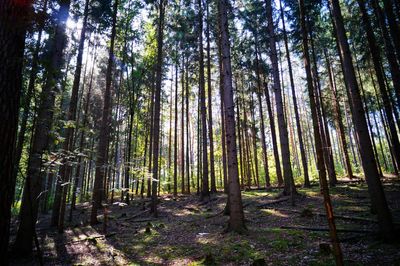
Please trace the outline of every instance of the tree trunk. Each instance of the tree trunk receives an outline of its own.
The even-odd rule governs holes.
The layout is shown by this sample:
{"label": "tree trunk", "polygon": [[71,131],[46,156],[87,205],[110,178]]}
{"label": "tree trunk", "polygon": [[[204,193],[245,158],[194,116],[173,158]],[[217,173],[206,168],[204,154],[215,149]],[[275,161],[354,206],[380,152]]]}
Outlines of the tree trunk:
{"label": "tree trunk", "polygon": [[278,185],[279,186],[283,185],[283,181],[280,163],[279,153],[278,150],[275,126],[275,122],[274,117],[272,112],[272,108],[269,91],[268,84],[264,82],[264,91],[266,99],[267,105],[267,109],[268,113],[271,132],[272,143],[274,155],[276,172],[277,175]]}
{"label": "tree trunk", "polygon": [[[265,136],[265,132],[264,115],[262,104],[262,87],[260,73],[259,57],[258,40],[258,35],[256,31],[255,37],[255,41],[256,61],[256,66],[257,88],[257,97],[259,109],[260,118],[261,136],[262,151],[263,155],[263,160],[265,176],[266,187],[270,187],[270,183],[269,168],[268,163],[267,148]],[[239,136],[239,145],[240,143],[240,134]]]}
{"label": "tree trunk", "polygon": [[101,128],[100,128],[98,149],[97,154],[96,163],[96,167],[94,185],[92,199],[92,203],[91,218],[90,222],[92,226],[93,225],[98,223],[97,218],[97,214],[98,210],[101,206],[101,202],[104,194],[103,186],[105,175],[107,161],[107,151],[108,141],[110,133],[111,113],[111,86],[113,65],[114,55],[114,45],[116,33],[116,25],[118,6],[118,0],[115,0],[113,7],[112,29],[109,50],[109,55],[106,76],[106,86],[104,94],[104,102],[102,114]]}
{"label": "tree trunk", "polygon": [[364,0],[357,0],[358,4],[360,8],[362,19],[365,29],[369,46],[370,52],[372,59],[376,76],[377,77],[379,90],[383,101],[384,111],[385,111],[389,127],[391,139],[391,142],[393,146],[396,164],[398,169],[400,165],[400,144],[393,115],[393,111],[390,102],[387,89],[386,90],[384,75],[383,71],[381,67],[381,63],[380,52],[376,42],[375,36],[367,13],[365,5]]}
{"label": "tree trunk", "polygon": [[205,100],[206,100],[205,89],[204,66],[204,62],[203,39],[202,35],[203,33],[203,16],[202,1],[198,0],[198,19],[199,27],[198,31],[199,59],[199,86],[200,108],[201,113],[202,135],[203,142],[202,145],[202,159],[203,163],[202,168],[202,191],[200,199],[203,200],[207,197],[209,197],[208,167],[208,162],[207,139],[207,112]]}
{"label": "tree trunk", "polygon": [[[88,16],[89,4],[89,0],[85,0],[84,17],[81,32],[78,50],[77,60],[73,83],[70,102],[69,109],[66,118],[67,121],[75,121],[77,112],[78,100],[79,88],[81,76],[82,65],[82,61],[84,46],[86,35],[86,31]],[[64,222],[66,203],[66,198],[69,185],[63,186],[62,188],[61,183],[57,182],[56,192],[55,197],[60,198],[54,200],[54,203],[60,203],[58,206],[55,204],[53,206],[53,216],[58,214],[58,231],[62,232],[64,228]],[[74,135],[74,127],[67,127],[65,134],[65,141],[63,147],[64,151],[71,152],[73,151]],[[69,164],[69,162],[65,162],[60,168],[60,177],[63,183],[68,182],[73,168]],[[63,193],[59,192],[63,191]]]}
{"label": "tree trunk", "polygon": [[15,167],[17,169],[15,148],[18,126],[18,112],[22,87],[22,72],[25,41],[25,34],[27,29],[32,1],[25,1],[21,3],[16,1],[4,0],[0,6],[0,40],[1,44],[0,53],[0,59],[3,65],[0,69],[0,104],[1,108],[0,121],[1,150],[0,157],[0,240],[0,254],[1,260],[6,266],[8,263],[8,248],[11,211],[11,207],[14,196],[16,175]]}
{"label": "tree trunk", "polygon": [[[390,34],[392,38],[396,53],[398,62],[400,62],[400,30],[398,20],[396,23],[396,17],[393,11],[394,7],[392,1],[393,0],[383,0],[384,8],[389,27],[390,33]],[[394,0],[397,1],[399,0]]]}
{"label": "tree trunk", "polygon": [[313,127],[317,158],[317,168],[323,196],[324,200],[324,205],[326,210],[329,228],[330,235],[333,247],[336,263],[338,265],[343,265],[343,259],[341,250],[336,231],[336,227],[334,219],[332,206],[326,177],[326,173],[323,154],[323,148],[321,135],[321,131],[323,131],[323,127],[318,119],[317,114],[316,98],[314,94],[315,90],[313,86],[314,85],[312,80],[311,65],[308,43],[308,36],[306,24],[305,9],[304,0],[299,1],[300,18],[302,37],[303,54],[307,80],[307,85],[310,102],[310,106],[312,118]]}
{"label": "tree trunk", "polygon": [[32,250],[32,242],[35,232],[35,226],[37,218],[38,206],[39,201],[38,197],[41,191],[43,178],[41,176],[41,170],[42,156],[48,147],[50,130],[52,126],[54,110],[55,98],[58,91],[57,86],[53,85],[60,80],[60,70],[62,66],[63,54],[66,42],[65,29],[69,11],[70,4],[70,0],[65,0],[60,3],[60,8],[58,12],[59,21],[55,26],[55,33],[49,54],[50,60],[50,64],[47,70],[48,76],[44,86],[42,90],[40,102],[32,147],[28,163],[27,176],[20,213],[20,223],[14,248],[18,254],[29,254]]}
{"label": "tree trunk", "polygon": [[214,146],[213,134],[212,103],[212,98],[211,75],[211,67],[210,44],[210,31],[209,8],[209,4],[206,0],[206,8],[207,24],[206,28],[207,44],[206,51],[207,49],[207,88],[208,96],[207,94],[208,102],[208,132],[210,147],[210,180],[211,184],[210,185],[211,193],[216,193],[217,191],[216,186],[215,169]]}
{"label": "tree trunk", "polygon": [[301,158],[304,175],[304,187],[310,187],[310,183],[308,169],[307,159],[304,147],[302,130],[300,120],[297,101],[293,75],[290,53],[288,45],[288,41],[285,24],[285,19],[284,12],[282,6],[282,2],[283,1],[279,0],[282,23],[283,31],[283,35],[288,66],[289,76],[292,96],[293,106],[295,113],[296,124]]}
{"label": "tree trunk", "polygon": [[341,146],[344,156],[345,165],[347,173],[350,179],[354,178],[349,156],[348,151],[347,141],[346,140],[344,127],[339,103],[337,94],[336,85],[334,81],[334,75],[333,71],[331,67],[330,61],[325,50],[326,65],[327,71],[328,69],[328,74],[329,84],[333,101],[332,103],[334,112],[336,126],[339,133],[340,140],[341,142]]}
{"label": "tree trunk", "polygon": [[291,166],[290,157],[290,152],[289,147],[287,126],[285,121],[282,97],[278,63],[278,58],[276,48],[275,31],[273,21],[272,9],[272,5],[271,0],[265,0],[267,12],[268,29],[269,37],[270,57],[272,65],[273,81],[273,86],[275,94],[276,108],[279,131],[279,135],[280,141],[282,160],[284,179],[284,189],[283,193],[286,195],[290,195],[296,193],[296,189],[294,183]]}
{"label": "tree trunk", "polygon": [[377,211],[380,229],[384,237],[391,240],[394,236],[394,229],[391,214],[387,204],[386,199],[380,179],[374,155],[362,104],[361,97],[356,78],[350,50],[343,22],[343,18],[341,12],[339,2],[338,0],[329,0],[336,32],[339,44],[341,55],[343,59],[343,67],[346,74],[345,80],[349,89],[351,97],[351,103],[353,107],[352,114],[360,145],[360,151],[362,159],[362,163],[367,182],[373,208]]}
{"label": "tree trunk", "polygon": [[219,25],[222,61],[222,72],[224,96],[226,127],[226,137],[229,181],[228,198],[230,214],[228,225],[229,229],[237,232],[241,232],[245,229],[244,220],[244,216],[241,195],[238,172],[237,152],[236,143],[235,114],[234,107],[232,81],[232,75],[230,55],[230,48],[228,28],[228,21],[227,12],[228,0],[218,0]]}
{"label": "tree trunk", "polygon": [[177,148],[178,140],[178,66],[176,63],[175,70],[175,114],[174,121],[175,119],[174,131],[174,163],[173,184],[173,194],[176,199],[177,195],[177,171],[178,151],[178,146]]}
{"label": "tree trunk", "polygon": [[[387,60],[389,64],[389,68],[397,101],[397,108],[400,108],[400,69],[399,65],[400,61],[400,56],[398,53],[399,62],[397,62],[394,48],[386,26],[385,16],[377,1],[373,0],[372,5],[374,12],[376,18],[377,18],[379,26],[380,27],[383,39]],[[382,72],[385,79],[384,71],[381,66]],[[375,49],[379,49],[377,45]],[[365,2],[363,2],[363,3],[365,7]],[[372,34],[373,38],[375,36]],[[374,56],[379,56],[378,54]],[[368,17],[367,18],[368,21]]]}
{"label": "tree trunk", "polygon": [[156,76],[156,85],[155,89],[154,112],[153,145],[153,158],[152,187],[151,208],[151,212],[155,218],[158,216],[157,211],[157,184],[159,181],[159,174],[158,170],[159,166],[159,152],[160,130],[160,115],[161,97],[162,75],[163,56],[162,52],[163,48],[163,40],[164,22],[165,4],[166,4],[165,0],[160,0],[158,8],[159,8],[159,16],[157,36],[157,53]]}

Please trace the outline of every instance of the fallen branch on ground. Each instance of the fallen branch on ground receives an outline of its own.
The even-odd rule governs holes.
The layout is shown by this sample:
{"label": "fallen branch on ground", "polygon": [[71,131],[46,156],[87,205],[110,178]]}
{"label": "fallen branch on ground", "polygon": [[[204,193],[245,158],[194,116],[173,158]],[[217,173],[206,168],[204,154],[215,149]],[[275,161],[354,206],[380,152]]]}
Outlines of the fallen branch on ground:
{"label": "fallen branch on ground", "polygon": [[143,211],[137,214],[130,217],[125,218],[124,220],[126,221],[131,220],[144,214],[150,211],[151,210],[146,210],[144,211]]}
{"label": "fallen branch on ground", "polygon": [[265,203],[258,205],[256,206],[260,208],[261,208],[265,206],[278,203],[286,201],[290,199],[290,197],[285,197],[275,200]]}
{"label": "fallen branch on ground", "polygon": [[[316,231],[329,232],[329,228],[308,227],[297,226],[282,226],[279,228],[284,229],[292,229],[301,230],[312,231]],[[375,231],[369,230],[351,229],[336,229],[337,232],[341,232],[356,233],[378,233]]]}
{"label": "fallen branch on ground", "polygon": [[[355,217],[340,215],[335,215],[334,218],[337,219],[347,220],[354,221],[369,222],[374,223],[378,223],[378,221],[373,219],[366,218],[360,217]],[[289,209],[283,208],[265,208],[268,209],[275,209],[277,210],[290,212],[302,214],[302,211]],[[327,215],[324,213],[314,212],[312,213],[318,216],[322,216],[324,217]]]}

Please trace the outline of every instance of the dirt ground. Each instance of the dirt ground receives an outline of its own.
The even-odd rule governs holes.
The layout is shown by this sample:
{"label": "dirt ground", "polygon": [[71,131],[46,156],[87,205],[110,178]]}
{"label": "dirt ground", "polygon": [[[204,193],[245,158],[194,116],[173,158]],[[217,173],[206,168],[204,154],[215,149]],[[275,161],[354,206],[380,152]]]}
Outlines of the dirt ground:
{"label": "dirt ground", "polygon": [[[68,226],[63,234],[59,234],[55,228],[49,227],[49,215],[41,216],[37,225],[37,231],[45,265],[334,265],[333,256],[326,244],[329,243],[328,231],[312,231],[304,229],[325,230],[327,225],[322,199],[317,185],[309,189],[298,188],[300,196],[296,197],[296,204],[293,208],[288,200],[276,200],[280,189],[246,191],[242,192],[246,220],[247,234],[224,233],[228,218],[222,214],[227,197],[222,193],[213,195],[210,202],[205,204],[199,201],[197,195],[180,195],[176,201],[169,195],[160,196],[159,216],[156,220],[149,213],[149,201],[145,199],[135,198],[129,206],[116,202],[108,208],[107,221],[107,233],[103,231],[104,223],[91,227],[88,223],[90,207],[87,203],[78,205],[74,215],[74,219]],[[336,222],[346,265],[400,265],[400,243],[387,244],[380,240],[377,231],[376,217],[370,213],[370,205],[366,184],[362,182],[345,182],[331,189],[334,212],[338,217]],[[385,192],[398,229],[400,222],[400,179],[391,177],[384,180]],[[38,265],[37,256],[27,259],[14,258],[11,265]],[[104,217],[102,213],[98,220],[103,221]],[[16,231],[15,224],[12,233]]]}

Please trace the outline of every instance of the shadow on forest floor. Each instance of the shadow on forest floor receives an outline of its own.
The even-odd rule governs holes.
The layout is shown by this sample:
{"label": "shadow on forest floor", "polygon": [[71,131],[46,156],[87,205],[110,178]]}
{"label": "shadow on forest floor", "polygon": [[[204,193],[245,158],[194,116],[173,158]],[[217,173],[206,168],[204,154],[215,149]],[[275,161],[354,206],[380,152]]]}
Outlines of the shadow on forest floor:
{"label": "shadow on forest floor", "polygon": [[[299,188],[300,195],[296,200],[296,206],[291,206],[289,201],[276,201],[279,189],[263,190],[251,190],[242,192],[248,234],[223,233],[228,217],[221,215],[227,198],[221,193],[212,196],[212,200],[207,204],[202,204],[196,195],[181,195],[175,202],[168,194],[161,197],[159,207],[159,216],[156,220],[148,213],[148,200],[135,198],[129,206],[113,205],[109,208],[107,230],[108,234],[102,234],[103,224],[91,228],[87,222],[91,210],[87,203],[79,205],[74,213],[74,219],[63,234],[58,234],[56,230],[48,226],[49,215],[41,217],[37,226],[40,241],[46,265],[334,265],[333,255],[320,251],[320,243],[329,243],[328,231],[305,231],[303,227],[320,228],[327,228],[322,201],[318,185],[308,189]],[[339,233],[345,261],[352,265],[400,265],[400,244],[389,245],[380,241],[375,233],[367,233],[377,231],[376,217],[369,212],[369,200],[366,183],[359,183],[343,183],[331,189],[332,199],[335,214],[341,218],[336,219],[337,228],[346,231]],[[385,179],[385,191],[395,221],[400,222],[400,179]],[[12,265],[33,265],[38,262],[36,258],[13,260]],[[99,215],[99,220],[103,220],[103,215]],[[147,208],[143,212],[143,204]],[[359,232],[347,232],[354,230]]]}

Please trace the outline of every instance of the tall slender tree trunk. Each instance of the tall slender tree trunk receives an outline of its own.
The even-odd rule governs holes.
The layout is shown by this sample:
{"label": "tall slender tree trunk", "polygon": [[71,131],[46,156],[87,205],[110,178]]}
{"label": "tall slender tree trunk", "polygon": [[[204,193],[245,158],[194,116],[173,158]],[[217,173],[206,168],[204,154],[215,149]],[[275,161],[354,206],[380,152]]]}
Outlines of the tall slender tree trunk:
{"label": "tall slender tree trunk", "polygon": [[384,110],[386,114],[387,119],[391,138],[391,142],[393,146],[396,164],[398,169],[400,165],[400,144],[393,115],[393,110],[390,103],[390,99],[385,84],[384,74],[381,67],[381,63],[380,52],[376,42],[375,36],[372,29],[365,5],[364,0],[357,0],[358,4],[360,8],[362,19],[366,32],[367,38],[376,76],[377,77],[379,90],[383,101]]}
{"label": "tall slender tree trunk", "polygon": [[[400,54],[396,54],[399,61],[396,60],[396,56],[395,49],[392,44],[392,41],[389,35],[386,25],[385,16],[377,1],[376,0],[372,0],[372,5],[374,12],[376,18],[377,18],[379,26],[381,30],[384,45],[387,59],[389,66],[390,72],[397,101],[397,108],[400,108],[400,66],[399,68],[400,60]],[[400,41],[400,37],[396,35],[393,39],[396,38]],[[364,1],[360,3],[364,5],[364,11],[365,9],[365,3]],[[374,34],[366,32],[371,35],[374,40]],[[366,17],[367,21],[363,23],[369,22],[368,15]],[[380,67],[384,77],[385,77],[383,69]],[[400,46],[397,51],[397,53],[400,53]],[[375,43],[375,49],[379,49]],[[379,58],[379,54],[373,55]],[[385,4],[385,9],[389,5]],[[391,28],[391,33],[394,33]],[[364,21],[364,16],[362,16],[362,17]],[[387,2],[386,0],[383,2]]]}
{"label": "tall slender tree trunk", "polygon": [[178,150],[178,146],[177,148],[178,140],[178,66],[176,63],[175,70],[175,114],[174,118],[175,122],[174,129],[174,163],[173,184],[173,194],[176,199],[177,195],[177,170]]}
{"label": "tall slender tree trunk", "polygon": [[185,156],[184,158],[185,151],[184,153],[185,145],[185,129],[184,124],[185,110],[184,106],[185,100],[185,57],[183,54],[182,59],[182,82],[181,109],[181,155],[180,159],[181,163],[181,181],[182,179],[181,185],[181,189],[182,193],[185,193]]}
{"label": "tall slender tree trunk", "polygon": [[278,59],[276,47],[275,32],[273,21],[272,9],[272,5],[271,0],[265,0],[266,7],[267,11],[268,31],[269,35],[269,39],[270,57],[272,65],[273,81],[273,87],[275,94],[276,108],[279,131],[280,146],[281,148],[284,179],[284,189],[283,193],[286,195],[291,195],[297,192],[296,191],[291,166],[288,134],[287,127],[285,120],[284,113],[280,80],[279,74]]}
{"label": "tall slender tree trunk", "polygon": [[106,73],[106,85],[104,95],[104,102],[102,116],[101,126],[99,136],[99,141],[96,162],[96,167],[94,184],[92,198],[92,206],[90,222],[93,225],[98,223],[97,216],[98,210],[101,206],[101,202],[104,194],[103,187],[106,171],[107,157],[108,159],[107,153],[108,141],[110,133],[111,113],[111,87],[112,75],[114,56],[114,47],[116,32],[116,25],[118,9],[118,0],[115,0],[113,6],[112,28],[110,42],[109,51],[109,55]]}
{"label": "tall slender tree trunk", "polygon": [[268,113],[271,132],[272,143],[275,162],[276,173],[278,182],[278,186],[279,186],[283,185],[283,181],[281,168],[277,141],[275,127],[275,122],[274,117],[272,112],[272,108],[269,91],[268,84],[264,82],[264,91],[266,99],[267,105],[267,109]]}
{"label": "tall slender tree trunk", "polygon": [[186,103],[186,144],[187,142],[186,149],[186,163],[187,189],[186,189],[188,194],[190,194],[190,146],[189,121],[189,100],[190,96],[189,91],[189,77],[188,64],[188,60],[186,57],[186,99],[185,97]]}
{"label": "tall slender tree trunk", "polygon": [[208,102],[208,132],[210,147],[210,183],[211,181],[210,187],[211,193],[216,193],[217,191],[216,187],[215,168],[214,148],[213,131],[213,122],[212,115],[213,117],[212,108],[212,96],[211,75],[211,71],[210,38],[210,31],[209,8],[209,4],[206,0],[206,10],[207,24],[206,28],[207,44],[206,51],[207,49],[207,92],[208,92],[207,96]]}
{"label": "tall slender tree trunk", "polygon": [[200,108],[201,115],[202,133],[202,141],[203,139],[202,148],[202,159],[203,163],[202,168],[202,187],[201,200],[203,200],[207,197],[209,197],[208,164],[207,138],[207,112],[205,100],[206,100],[205,89],[204,64],[203,38],[202,36],[203,32],[203,14],[202,1],[198,0],[198,19],[199,27],[198,32],[199,62],[199,86]]}
{"label": "tall slender tree trunk", "polygon": [[292,66],[290,55],[290,49],[289,51],[288,41],[285,24],[285,17],[284,12],[282,6],[282,1],[280,0],[280,8],[281,16],[283,31],[283,36],[285,45],[286,57],[288,65],[289,76],[292,96],[293,105],[295,116],[297,131],[299,141],[299,145],[302,164],[304,176],[304,187],[310,187],[310,183],[308,169],[307,159],[304,147],[302,130],[301,126],[299,113],[298,108],[296,93],[294,82]]}
{"label": "tall slender tree trunk", "polygon": [[160,0],[158,7],[159,9],[159,15],[157,37],[157,53],[156,76],[156,80],[154,108],[154,114],[153,147],[153,157],[152,188],[151,207],[151,211],[154,217],[158,217],[157,210],[157,184],[159,181],[159,174],[158,170],[159,166],[159,152],[160,130],[160,116],[161,96],[162,76],[163,54],[163,46],[164,19],[166,0]]}
{"label": "tall slender tree trunk", "polygon": [[227,193],[228,184],[227,171],[227,156],[226,152],[225,125],[225,115],[224,104],[223,100],[224,94],[223,80],[222,73],[222,53],[221,49],[220,38],[218,38],[218,56],[219,70],[220,76],[219,74],[220,100],[220,105],[221,127],[221,139],[222,161],[223,175],[224,189],[224,193]]}
{"label": "tall slender tree trunk", "polygon": [[366,121],[360,93],[356,78],[350,50],[343,22],[340,6],[338,0],[329,0],[336,32],[339,44],[340,52],[343,59],[343,67],[346,74],[345,80],[349,89],[351,98],[350,101],[353,108],[352,113],[353,119],[360,144],[360,151],[362,159],[362,163],[368,186],[368,190],[371,198],[373,209],[377,210],[378,218],[380,229],[384,237],[391,240],[394,236],[394,229],[390,212],[379,176]]}
{"label": "tall slender tree trunk", "polygon": [[226,145],[228,164],[229,185],[228,196],[230,216],[228,224],[229,229],[237,232],[241,232],[245,229],[243,208],[239,180],[237,156],[236,140],[235,117],[232,82],[232,75],[230,55],[230,48],[228,28],[228,21],[227,12],[228,0],[218,0],[218,6],[220,38],[222,61],[222,72],[224,96],[226,127]]}
{"label": "tall slender tree trunk", "polygon": [[333,105],[336,126],[339,133],[340,140],[342,149],[344,156],[345,165],[347,173],[350,179],[354,178],[349,156],[348,151],[347,141],[346,140],[344,127],[342,119],[342,116],[339,103],[337,94],[336,85],[334,81],[334,74],[331,65],[330,61],[326,52],[325,50],[326,66],[326,67],[328,71],[328,76],[329,84],[333,101],[332,103]]}
{"label": "tall slender tree trunk", "polygon": [[[75,121],[77,115],[78,99],[80,80],[81,78],[82,62],[84,47],[86,36],[86,31],[89,9],[89,0],[85,0],[84,16],[78,49],[77,61],[76,66],[73,83],[70,102],[69,109],[66,118],[67,121]],[[57,182],[55,198],[53,208],[53,216],[58,214],[58,231],[62,232],[64,228],[64,221],[66,205],[66,198],[69,185],[64,186],[63,187],[61,183]],[[74,147],[74,127],[67,127],[65,134],[65,140],[64,144],[63,149],[68,152],[72,152]],[[67,182],[69,179],[73,168],[69,164],[69,162],[65,162],[60,168],[60,177],[63,183]],[[56,202],[60,204],[55,205]],[[55,218],[52,219],[54,222]]]}
{"label": "tall slender tree trunk", "polygon": [[[398,62],[400,62],[400,30],[398,21],[396,21],[396,17],[393,10],[394,10],[394,6],[393,5],[392,0],[383,0],[384,8],[387,20],[389,26],[390,34],[392,38],[396,53]],[[399,0],[394,0],[397,1]]]}
{"label": "tall slender tree trunk", "polygon": [[[270,179],[268,162],[267,149],[266,141],[265,137],[265,133],[264,114],[262,104],[262,87],[260,73],[259,57],[258,42],[258,35],[256,31],[255,42],[256,60],[257,91],[257,97],[260,117],[261,139],[263,158],[263,163],[264,167],[266,187],[270,187]],[[240,145],[240,134],[239,136],[239,145]],[[241,151],[240,147],[239,148]]]}

